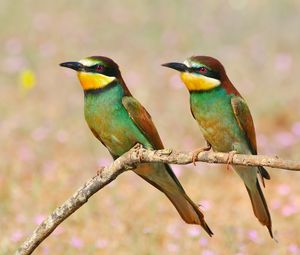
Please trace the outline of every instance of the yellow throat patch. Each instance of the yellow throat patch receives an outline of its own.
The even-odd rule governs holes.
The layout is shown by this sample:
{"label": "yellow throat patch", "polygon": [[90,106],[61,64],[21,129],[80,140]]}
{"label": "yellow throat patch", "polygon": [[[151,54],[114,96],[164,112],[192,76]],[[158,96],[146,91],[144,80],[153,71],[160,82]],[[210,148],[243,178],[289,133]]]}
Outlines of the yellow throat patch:
{"label": "yellow throat patch", "polygon": [[220,85],[222,83],[217,79],[216,79],[208,77],[201,75],[197,75],[190,73],[186,72],[182,72],[181,74],[181,78],[184,83],[190,92],[191,91],[201,91],[210,90]]}
{"label": "yellow throat patch", "polygon": [[83,89],[86,90],[103,88],[117,78],[114,77],[106,76],[102,74],[96,73],[82,72],[78,72],[77,75]]}

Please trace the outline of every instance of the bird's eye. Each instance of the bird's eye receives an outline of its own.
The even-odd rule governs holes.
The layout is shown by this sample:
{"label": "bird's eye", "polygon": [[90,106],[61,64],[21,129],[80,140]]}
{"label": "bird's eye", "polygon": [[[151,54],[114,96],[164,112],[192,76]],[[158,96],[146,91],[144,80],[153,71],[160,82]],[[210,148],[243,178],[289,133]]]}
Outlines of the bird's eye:
{"label": "bird's eye", "polygon": [[199,73],[204,74],[207,72],[207,68],[206,68],[202,66],[203,67],[199,67],[198,70]]}
{"label": "bird's eye", "polygon": [[104,66],[98,64],[98,65],[95,66],[95,69],[98,71],[103,71],[104,67]]}

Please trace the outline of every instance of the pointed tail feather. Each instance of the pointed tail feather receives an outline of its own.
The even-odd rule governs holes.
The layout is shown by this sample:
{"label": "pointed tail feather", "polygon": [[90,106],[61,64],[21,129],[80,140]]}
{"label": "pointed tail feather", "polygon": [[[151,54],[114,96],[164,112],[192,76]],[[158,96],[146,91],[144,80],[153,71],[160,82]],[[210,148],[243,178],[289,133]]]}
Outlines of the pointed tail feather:
{"label": "pointed tail feather", "polygon": [[271,217],[269,212],[268,207],[263,194],[260,186],[258,180],[256,182],[256,189],[251,190],[246,185],[246,188],[250,197],[253,209],[255,215],[261,223],[267,227],[269,231],[271,237],[273,238],[272,227]]}
{"label": "pointed tail feather", "polygon": [[261,166],[257,167],[259,168],[259,171],[262,177],[268,180],[272,179],[271,178],[269,174],[265,168]]}
{"label": "pointed tail feather", "polygon": [[173,192],[172,194],[168,192],[164,191],[163,191],[173,204],[184,221],[189,224],[194,224],[201,225],[206,232],[212,237],[213,233],[205,221],[203,213],[201,212],[199,208],[186,194],[187,193],[181,193]]}
{"label": "pointed tail feather", "polygon": [[269,174],[265,168],[261,166],[259,166],[258,169],[259,176],[261,177],[261,181],[263,185],[264,188],[265,186],[265,181],[264,179],[268,180],[272,179],[271,178]]}
{"label": "pointed tail feather", "polygon": [[158,163],[155,164],[143,164],[138,167],[135,172],[148,182],[161,191],[168,197],[173,204],[184,221],[189,224],[194,224],[201,225],[206,232],[207,232],[210,237],[213,233],[205,221],[203,214],[195,203],[188,197],[180,183],[177,178],[174,174],[169,165]]}

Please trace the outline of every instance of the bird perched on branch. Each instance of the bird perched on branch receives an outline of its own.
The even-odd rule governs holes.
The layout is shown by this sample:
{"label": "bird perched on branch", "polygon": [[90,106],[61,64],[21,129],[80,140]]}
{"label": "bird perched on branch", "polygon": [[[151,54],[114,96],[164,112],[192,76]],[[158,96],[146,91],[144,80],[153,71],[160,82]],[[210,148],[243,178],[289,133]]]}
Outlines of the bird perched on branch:
{"label": "bird perched on branch", "polygon": [[[131,94],[122,78],[118,65],[112,60],[106,57],[100,56],[93,56],[81,60],[77,62],[69,62],[61,63],[60,65],[77,71],[78,78],[84,91],[84,110],[85,118],[89,127],[95,136],[108,150],[114,159],[116,159],[138,143],[149,149],[163,149],[163,144],[149,114],[146,110]],[[213,234],[204,219],[204,216],[197,206],[187,195],[169,165],[161,163],[155,163],[151,164],[140,164],[134,171],[145,180],[164,193],[171,201],[184,221],[190,224],[196,224],[201,225],[210,236]]]}
{"label": "bird perched on branch", "polygon": [[[235,153],[248,154],[257,155],[257,150],[256,139],[254,126],[250,111],[245,101],[229,79],[222,64],[217,59],[207,56],[194,56],[189,58],[182,63],[175,62],[163,64],[163,66],[171,68],[180,72],[181,78],[190,93],[190,107],[193,116],[198,123],[206,141],[207,141],[208,147],[195,151],[195,158],[200,151],[212,149],[219,152],[230,152],[229,163]],[[251,200],[254,213],[260,222],[268,228],[271,237],[273,238],[271,217],[257,177],[258,172],[261,176],[264,185],[264,179],[270,179],[269,175],[263,167],[241,166],[232,166],[243,180]]]}

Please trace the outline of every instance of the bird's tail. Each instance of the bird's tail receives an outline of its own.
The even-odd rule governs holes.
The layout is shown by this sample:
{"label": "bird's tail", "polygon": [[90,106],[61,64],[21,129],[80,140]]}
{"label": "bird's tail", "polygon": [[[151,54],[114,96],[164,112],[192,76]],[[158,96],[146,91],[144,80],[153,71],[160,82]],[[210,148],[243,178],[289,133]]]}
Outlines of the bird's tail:
{"label": "bird's tail", "polygon": [[148,182],[164,193],[170,200],[173,204],[184,221],[189,224],[194,224],[201,225],[206,232],[207,232],[210,237],[213,233],[204,220],[204,216],[197,205],[188,197],[180,183],[175,175],[169,165],[164,164],[160,163],[155,163],[153,164],[143,164],[138,167],[135,172]]}
{"label": "bird's tail", "polygon": [[272,227],[271,217],[269,211],[267,204],[262,191],[259,183],[257,179],[256,181],[256,188],[254,189],[250,189],[245,185],[252,203],[253,210],[255,215],[261,223],[267,227],[269,231],[271,237],[273,238]]}

